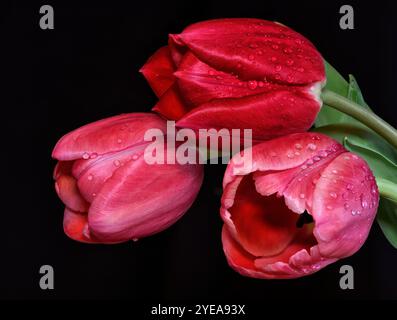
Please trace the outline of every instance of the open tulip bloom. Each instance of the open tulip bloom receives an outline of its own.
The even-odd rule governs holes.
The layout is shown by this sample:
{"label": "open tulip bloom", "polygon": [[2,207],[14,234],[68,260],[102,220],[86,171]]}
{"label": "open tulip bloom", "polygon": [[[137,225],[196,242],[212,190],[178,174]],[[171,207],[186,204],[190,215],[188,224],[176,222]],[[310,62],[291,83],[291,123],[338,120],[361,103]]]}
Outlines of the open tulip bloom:
{"label": "open tulip bloom", "polygon": [[[64,232],[74,240],[90,243],[114,243],[146,237],[169,227],[187,211],[196,197],[202,182],[203,166],[199,164],[160,163],[148,164],[143,156],[148,143],[144,138],[147,131],[156,128],[162,137],[166,135],[166,120],[176,121],[178,130],[251,130],[252,140],[246,149],[234,155],[225,172],[221,205],[221,216],[224,222],[222,234],[223,249],[230,266],[242,275],[264,279],[295,278],[311,274],[337,260],[354,254],[365,242],[375,216],[389,242],[397,249],[397,131],[373,113],[366,103],[354,77],[346,81],[321,55],[309,40],[282,24],[258,19],[220,19],[196,23],[187,27],[179,34],[169,34],[168,44],[154,53],[140,70],[159,99],[153,110],[159,114],[126,114],[88,124],[64,136],[54,148],[53,157],[59,161],[54,172],[57,193],[65,205]],[[251,161],[241,163],[241,155],[248,153]],[[165,152],[175,152],[173,143]]]}

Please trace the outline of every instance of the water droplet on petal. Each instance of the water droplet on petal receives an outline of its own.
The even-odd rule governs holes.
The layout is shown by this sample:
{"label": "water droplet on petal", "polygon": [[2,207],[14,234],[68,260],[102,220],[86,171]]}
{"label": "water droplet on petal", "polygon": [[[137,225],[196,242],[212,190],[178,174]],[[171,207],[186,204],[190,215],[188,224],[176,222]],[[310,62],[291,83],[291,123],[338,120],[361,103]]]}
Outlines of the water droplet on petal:
{"label": "water droplet on petal", "polygon": [[255,58],[255,56],[253,55],[249,55],[248,58],[250,61],[254,60]]}
{"label": "water droplet on petal", "polygon": [[118,139],[117,142],[119,144],[123,143],[122,142],[122,139]]}
{"label": "water droplet on petal", "polygon": [[84,152],[82,156],[82,158],[86,160],[89,159],[90,155],[88,154],[90,153]]}
{"label": "water droplet on petal", "polygon": [[307,145],[308,149],[309,149],[313,151],[316,150],[317,146],[315,144],[311,143],[310,143]]}
{"label": "water droplet on petal", "polygon": [[289,153],[288,152],[287,157],[291,159],[292,158],[294,158],[294,154],[293,153]]}
{"label": "water droplet on petal", "polygon": [[136,242],[140,239],[136,238],[131,239],[135,242]]}
{"label": "water droplet on petal", "polygon": [[351,206],[347,203],[346,204],[345,202],[344,207],[347,211],[350,207]]}
{"label": "water droplet on petal", "polygon": [[296,151],[293,153],[297,156],[301,155],[300,154],[300,152]]}
{"label": "water droplet on petal", "polygon": [[352,157],[354,160],[358,160],[359,159],[358,156],[354,155],[352,155]]}
{"label": "water droplet on petal", "polygon": [[315,186],[316,183],[317,185],[318,179],[313,179],[312,182]]}
{"label": "water droplet on petal", "polygon": [[308,165],[312,165],[314,163],[312,159],[310,159],[306,162],[307,164]]}
{"label": "water droplet on petal", "polygon": [[258,84],[256,80],[252,80],[248,82],[248,87],[252,90],[256,89]]}
{"label": "water droplet on petal", "polygon": [[97,194],[96,193],[92,193],[92,197],[96,197]]}
{"label": "water droplet on petal", "polygon": [[305,197],[305,194],[302,193],[298,196],[302,199],[306,198]]}
{"label": "water droplet on petal", "polygon": [[286,62],[288,66],[292,66],[294,63],[295,62],[291,59],[288,59]]}
{"label": "water droplet on petal", "polygon": [[332,210],[334,208],[330,205],[328,205],[326,207],[328,210]]}
{"label": "water droplet on petal", "polygon": [[353,185],[351,184],[347,184],[346,187],[347,190],[352,190],[353,189]]}
{"label": "water droplet on petal", "polygon": [[273,44],[272,47],[272,48],[276,50],[280,48],[279,47],[277,44]]}
{"label": "water droplet on petal", "polygon": [[272,56],[270,60],[273,62],[277,61],[277,57],[273,56]]}
{"label": "water droplet on petal", "polygon": [[307,165],[302,165],[301,168],[302,169],[304,170],[308,168]]}
{"label": "water droplet on petal", "polygon": [[276,65],[275,68],[276,71],[281,71],[282,68],[281,65]]}
{"label": "water droplet on petal", "polygon": [[331,171],[333,174],[337,174],[338,172],[338,171],[334,169]]}
{"label": "water droplet on petal", "polygon": [[302,145],[298,143],[296,145],[295,143],[295,148],[299,150],[303,149],[302,148]]}
{"label": "water droplet on petal", "polygon": [[302,180],[302,178],[300,177],[297,179],[300,183]]}
{"label": "water droplet on petal", "polygon": [[336,199],[337,198],[337,194],[334,192],[330,192],[330,194],[329,194],[331,198]]}
{"label": "water droplet on petal", "polygon": [[320,157],[317,156],[312,159],[316,162],[321,160]]}
{"label": "water droplet on petal", "polygon": [[119,160],[115,160],[113,163],[116,167],[120,166],[120,161]]}
{"label": "water droplet on petal", "polygon": [[350,160],[350,157],[348,156],[344,156],[345,161],[346,160]]}
{"label": "water droplet on petal", "polygon": [[98,154],[94,152],[95,153],[90,154],[90,159],[95,159],[98,155]]}
{"label": "water droplet on petal", "polygon": [[373,185],[371,189],[371,193],[375,195],[377,193],[377,189],[375,185]]}
{"label": "water droplet on petal", "polygon": [[136,154],[132,156],[132,160],[137,160],[138,159],[138,155]]}
{"label": "water droplet on petal", "polygon": [[93,180],[93,174],[92,176],[91,174],[87,176],[87,178],[89,181]]}

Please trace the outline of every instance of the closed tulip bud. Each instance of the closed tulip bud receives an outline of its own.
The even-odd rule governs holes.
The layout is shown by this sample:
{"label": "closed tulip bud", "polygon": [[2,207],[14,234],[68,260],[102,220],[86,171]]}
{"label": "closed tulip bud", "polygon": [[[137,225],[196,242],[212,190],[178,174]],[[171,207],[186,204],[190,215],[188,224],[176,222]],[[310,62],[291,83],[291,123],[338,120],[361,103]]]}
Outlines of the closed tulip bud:
{"label": "closed tulip bud", "polygon": [[145,132],[149,129],[157,129],[164,133],[166,129],[166,122],[155,114],[146,114],[132,113],[109,118],[92,123],[75,130],[61,138],[55,147],[52,156],[59,161],[54,172],[55,185],[57,193],[66,206],[64,214],[64,231],[71,238],[78,241],[92,243],[114,243],[146,237],[165,229],[178,220],[188,209],[194,201],[202,183],[203,169],[201,165],[189,164],[148,164],[144,158],[145,149],[150,142],[144,141]]}
{"label": "closed tulip bud", "polygon": [[253,140],[265,140],[288,134],[307,131],[313,123],[321,107],[320,91],[325,81],[325,69],[323,59],[312,43],[301,35],[287,27],[277,23],[258,19],[220,19],[196,23],[186,28],[181,34],[170,35],[168,46],[159,49],[147,62],[141,70],[160,100],[153,109],[169,119],[177,120],[177,126],[198,129],[204,128],[253,129]]}

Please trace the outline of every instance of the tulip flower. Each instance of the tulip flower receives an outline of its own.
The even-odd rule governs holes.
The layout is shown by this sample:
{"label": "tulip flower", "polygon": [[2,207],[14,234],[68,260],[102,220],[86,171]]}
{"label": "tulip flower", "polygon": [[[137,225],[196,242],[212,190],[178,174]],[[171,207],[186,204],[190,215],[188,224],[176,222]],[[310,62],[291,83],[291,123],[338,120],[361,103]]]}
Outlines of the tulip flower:
{"label": "tulip flower", "polygon": [[307,131],[313,123],[321,107],[320,91],[325,81],[325,71],[323,59],[311,42],[291,29],[278,23],[255,19],[221,19],[201,22],[189,26],[180,34],[169,36],[168,46],[160,48],[142,67],[141,71],[160,100],[153,109],[168,119],[177,120],[177,126],[195,129],[207,128],[252,129],[254,140],[265,140],[288,134]]}
{"label": "tulip flower", "polygon": [[64,214],[64,231],[71,238],[78,241],[90,243],[112,243],[133,240],[153,234],[165,229],[174,223],[186,212],[193,202],[201,186],[203,175],[203,169],[201,165],[159,164],[147,164],[143,155],[146,147],[150,142],[145,141],[144,137],[146,130],[156,128],[165,133],[166,127],[165,121],[155,114],[130,113],[105,119],[84,126],[62,137],[55,147],[52,156],[59,161],[55,169],[54,175],[56,191],[66,207]]}
{"label": "tulip flower", "polygon": [[224,177],[221,213],[224,223],[222,234],[223,248],[230,266],[242,275],[258,278],[296,278],[313,273],[333,262],[353,254],[361,247],[367,237],[377,210],[379,195],[377,186],[372,173],[366,162],[355,154],[349,152],[340,144],[327,136],[315,133],[297,133],[255,145],[252,149],[252,164],[239,165],[232,159],[228,166]]}

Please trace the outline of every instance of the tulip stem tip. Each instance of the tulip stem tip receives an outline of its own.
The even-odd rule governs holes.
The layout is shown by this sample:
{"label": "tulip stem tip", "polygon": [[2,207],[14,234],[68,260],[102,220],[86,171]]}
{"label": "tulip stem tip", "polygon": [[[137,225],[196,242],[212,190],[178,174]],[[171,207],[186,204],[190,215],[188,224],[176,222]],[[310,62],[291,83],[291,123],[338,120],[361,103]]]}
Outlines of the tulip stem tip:
{"label": "tulip stem tip", "polygon": [[325,104],[333,108],[354,118],[362,123],[380,135],[394,147],[397,148],[397,130],[370,110],[365,108],[354,102],[332,91],[327,89],[323,89],[321,96],[322,99]]}

